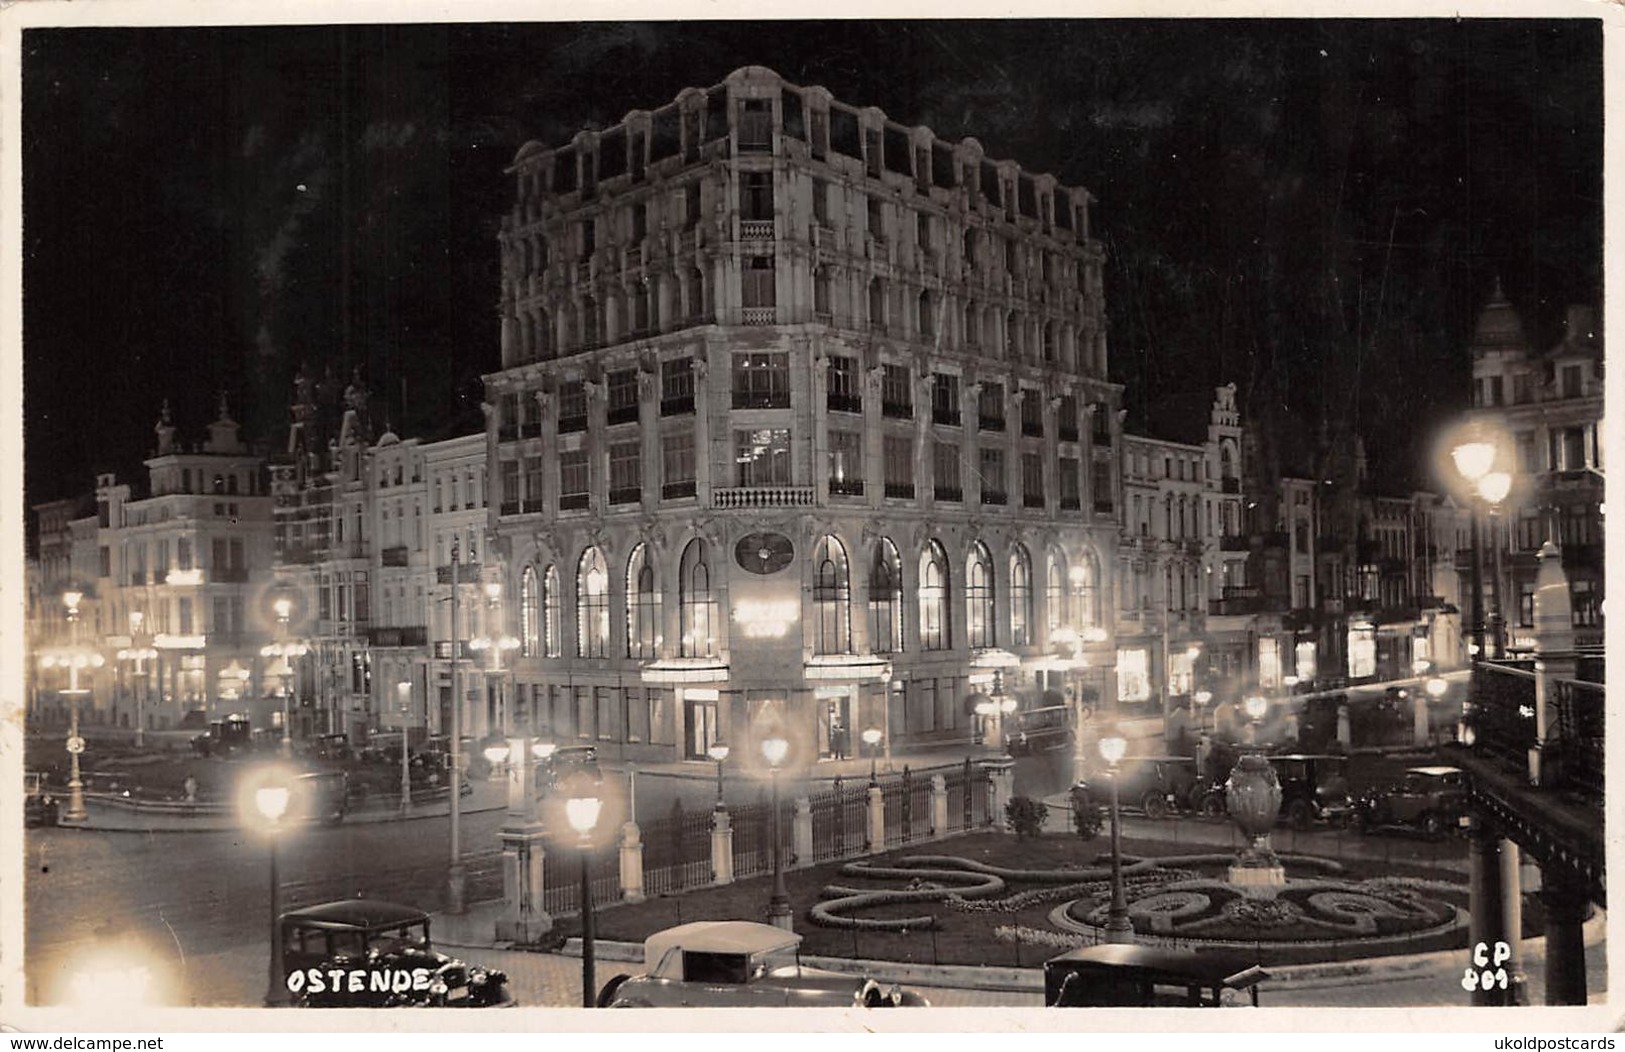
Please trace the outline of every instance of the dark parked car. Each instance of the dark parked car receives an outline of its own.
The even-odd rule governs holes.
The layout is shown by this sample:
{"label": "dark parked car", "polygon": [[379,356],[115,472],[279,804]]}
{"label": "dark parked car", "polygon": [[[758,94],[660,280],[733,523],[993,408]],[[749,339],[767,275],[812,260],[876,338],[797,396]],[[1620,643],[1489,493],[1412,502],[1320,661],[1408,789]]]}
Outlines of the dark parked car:
{"label": "dark parked car", "polygon": [[535,788],[540,792],[547,792],[559,787],[573,771],[585,771],[592,774],[597,774],[597,748],[590,746],[567,746],[556,748],[546,758],[538,760],[534,766]]}
{"label": "dark parked car", "polygon": [[305,907],[282,914],[279,924],[286,987],[294,1004],[303,1007],[484,1007],[512,1005],[504,972],[472,965],[433,950],[430,940],[430,919],[427,913],[411,907],[376,900],[350,899]]}
{"label": "dark parked car", "polygon": [[1282,792],[1280,818],[1296,829],[1307,829],[1316,821],[1338,824],[1348,819],[1353,810],[1348,791],[1346,756],[1292,753],[1272,755],[1268,757],[1275,768]]}
{"label": "dark parked car", "polygon": [[1073,726],[1074,719],[1072,707],[1064,705],[1055,705],[1014,712],[1005,731],[1005,738],[1009,752],[1014,756],[1072,747],[1074,735]]}
{"label": "dark parked car", "polygon": [[59,823],[59,802],[54,794],[49,791],[44,774],[36,772],[26,772],[24,776],[25,780],[25,825],[32,826],[37,825],[54,826]]}
{"label": "dark parked car", "polygon": [[597,998],[598,1007],[885,1007],[926,1006],[928,1001],[916,992],[896,986],[884,986],[871,978],[805,967],[799,961],[800,934],[771,925],[746,921],[703,921],[685,924],[653,934],[645,940],[644,973],[636,975],[617,975],[604,986]]}
{"label": "dark parked car", "polygon": [[1238,997],[1245,990],[1253,1007],[1258,1005],[1258,984],[1269,976],[1248,958],[1222,953],[1174,948],[1108,944],[1083,947],[1048,960],[1044,969],[1046,1007],[1221,1007],[1244,1004]]}
{"label": "dark parked car", "polygon": [[300,774],[293,781],[289,819],[295,821],[314,821],[326,825],[335,825],[341,822],[348,811],[349,777],[342,769]]}
{"label": "dark parked car", "polygon": [[252,748],[254,735],[249,717],[240,715],[232,715],[221,720],[210,722],[208,731],[193,738],[190,745],[203,756],[225,756]]}
{"label": "dark parked car", "polygon": [[[1170,810],[1200,810],[1205,786],[1200,785],[1194,758],[1181,756],[1161,756],[1139,757],[1124,757],[1119,766],[1118,787],[1120,807],[1129,810],[1141,810],[1151,819],[1163,819]],[[1101,776],[1096,779],[1078,783],[1077,788],[1087,792],[1092,801],[1103,806],[1109,806],[1111,787],[1106,777]]]}
{"label": "dark parked car", "polygon": [[1418,828],[1430,836],[1437,836],[1462,824],[1467,810],[1467,791],[1463,772],[1458,768],[1447,766],[1422,766],[1408,769],[1398,784],[1367,790],[1356,803],[1355,819],[1361,830],[1368,831],[1378,826],[1395,825]]}

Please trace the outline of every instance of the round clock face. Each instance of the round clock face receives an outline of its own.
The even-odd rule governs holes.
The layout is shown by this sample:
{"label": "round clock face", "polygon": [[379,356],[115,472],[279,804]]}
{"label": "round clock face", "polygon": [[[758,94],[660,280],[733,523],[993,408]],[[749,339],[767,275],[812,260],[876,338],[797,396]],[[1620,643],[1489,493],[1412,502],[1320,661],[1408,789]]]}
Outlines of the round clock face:
{"label": "round clock face", "polygon": [[749,533],[736,544],[736,561],[741,568],[760,575],[769,575],[786,567],[792,560],[795,554],[792,541],[782,534],[774,532]]}

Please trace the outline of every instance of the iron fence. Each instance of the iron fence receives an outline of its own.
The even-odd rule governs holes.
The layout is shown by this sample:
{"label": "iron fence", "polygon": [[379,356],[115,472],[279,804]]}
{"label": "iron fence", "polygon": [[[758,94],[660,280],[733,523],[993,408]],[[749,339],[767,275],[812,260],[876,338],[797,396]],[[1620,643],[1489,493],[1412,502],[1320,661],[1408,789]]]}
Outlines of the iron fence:
{"label": "iron fence", "polygon": [[1600,805],[1603,798],[1605,763],[1604,753],[1605,689],[1601,683],[1556,680],[1557,740],[1546,744],[1548,750],[1555,753],[1554,779],[1558,787]]}
{"label": "iron fence", "polygon": [[947,801],[947,832],[971,831],[988,823],[988,776],[986,770],[973,765],[968,758],[961,767],[944,772]]}
{"label": "iron fence", "polygon": [[837,777],[828,791],[812,794],[809,799],[812,819],[813,863],[861,854],[867,847],[867,783],[858,781],[849,782]]}
{"label": "iron fence", "polygon": [[1535,704],[1536,674],[1505,663],[1483,662],[1474,667],[1471,696],[1471,709],[1465,717],[1474,734],[1476,748],[1520,765],[1527,762],[1528,750],[1536,741]]}
{"label": "iron fence", "polygon": [[[580,914],[581,857],[579,850],[566,849],[549,852],[543,874],[543,909],[554,917]],[[615,845],[602,845],[589,849],[588,863],[593,902],[598,905],[619,902],[621,896],[619,852]]]}
{"label": "iron fence", "polygon": [[711,843],[714,813],[711,809],[684,809],[679,798],[665,818],[650,824],[643,840],[644,891],[651,895],[665,894],[709,884],[713,878]]}
{"label": "iron fence", "polygon": [[[733,832],[734,875],[737,879],[772,871],[772,803],[764,793],[757,802],[731,809]],[[779,827],[781,859],[787,867],[792,857],[792,826],[793,804],[786,794],[781,794],[779,805]]]}

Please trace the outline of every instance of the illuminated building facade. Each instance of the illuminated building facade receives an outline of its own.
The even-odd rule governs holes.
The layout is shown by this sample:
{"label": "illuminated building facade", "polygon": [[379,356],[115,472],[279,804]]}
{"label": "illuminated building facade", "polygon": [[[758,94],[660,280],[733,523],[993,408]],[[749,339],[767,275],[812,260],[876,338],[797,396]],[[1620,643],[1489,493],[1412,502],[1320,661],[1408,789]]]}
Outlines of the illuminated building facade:
{"label": "illuminated building facade", "polygon": [[1100,245],[1089,233],[1089,194],[987,156],[973,139],[953,143],[752,67],[554,149],[527,142],[511,166],[517,196],[501,227],[503,370],[486,377],[492,526],[520,645],[513,670],[518,706],[539,734],[595,742],[609,756],[700,759],[716,738],[748,744],[768,722],[796,740],[800,760],[855,751],[863,729],[882,728],[889,744],[969,740],[977,733],[966,699],[999,687],[1031,704],[1084,665],[1111,667],[1109,598],[1118,534],[1119,387],[1107,381]]}

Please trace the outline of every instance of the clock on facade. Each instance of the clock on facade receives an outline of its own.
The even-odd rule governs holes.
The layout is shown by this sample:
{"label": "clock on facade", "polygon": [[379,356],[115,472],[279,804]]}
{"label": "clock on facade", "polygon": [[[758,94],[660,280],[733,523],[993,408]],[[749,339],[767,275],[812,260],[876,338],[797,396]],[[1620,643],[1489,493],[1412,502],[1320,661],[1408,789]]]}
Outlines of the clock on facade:
{"label": "clock on facade", "polygon": [[787,566],[793,559],[795,552],[792,541],[784,535],[776,532],[757,532],[743,537],[736,546],[735,554],[738,565],[744,570],[761,575],[773,574]]}

